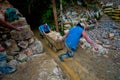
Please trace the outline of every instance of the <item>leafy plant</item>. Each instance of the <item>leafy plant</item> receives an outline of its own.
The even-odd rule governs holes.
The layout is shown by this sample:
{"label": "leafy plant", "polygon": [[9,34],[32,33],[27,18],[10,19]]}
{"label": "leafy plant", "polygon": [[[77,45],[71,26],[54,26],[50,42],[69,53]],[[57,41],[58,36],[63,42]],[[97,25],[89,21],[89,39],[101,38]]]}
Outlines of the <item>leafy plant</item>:
{"label": "leafy plant", "polygon": [[48,9],[43,12],[42,19],[40,19],[41,24],[42,23],[46,23],[45,22],[52,24],[50,23],[53,23],[54,19],[52,22],[53,17],[52,13],[53,14],[52,7],[51,3],[48,8]]}
{"label": "leafy plant", "polygon": [[91,4],[87,4],[87,6],[88,8],[93,9],[93,5]]}
{"label": "leafy plant", "polygon": [[63,32],[65,31],[60,29],[59,31],[62,36],[66,33]]}
{"label": "leafy plant", "polygon": [[73,1],[72,0],[71,5],[75,5],[75,2]]}
{"label": "leafy plant", "polygon": [[64,0],[62,0],[62,4],[65,5],[68,3]]}

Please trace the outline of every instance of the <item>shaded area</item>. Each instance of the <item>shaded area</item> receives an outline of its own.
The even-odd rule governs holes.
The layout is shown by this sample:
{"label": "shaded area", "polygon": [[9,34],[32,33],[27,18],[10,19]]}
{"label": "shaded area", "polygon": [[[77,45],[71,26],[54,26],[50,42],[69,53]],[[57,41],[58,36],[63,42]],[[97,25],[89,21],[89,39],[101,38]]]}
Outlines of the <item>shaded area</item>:
{"label": "shaded area", "polygon": [[42,25],[42,21],[41,20],[43,16],[46,12],[47,9],[48,11],[49,5],[51,2],[50,1],[46,1],[34,0],[36,1],[32,0],[27,1],[29,0],[8,0],[12,5],[18,9],[19,9],[20,13],[22,13],[25,18],[26,16],[26,19],[29,25],[30,23],[31,27],[31,28],[35,28],[39,26],[41,23]]}

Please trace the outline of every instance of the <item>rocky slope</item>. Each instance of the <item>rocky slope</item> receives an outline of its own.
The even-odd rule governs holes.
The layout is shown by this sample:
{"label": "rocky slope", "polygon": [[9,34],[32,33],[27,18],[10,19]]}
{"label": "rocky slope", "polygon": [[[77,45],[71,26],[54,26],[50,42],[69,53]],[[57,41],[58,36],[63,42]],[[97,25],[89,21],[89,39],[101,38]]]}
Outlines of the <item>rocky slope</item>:
{"label": "rocky slope", "polygon": [[30,28],[30,27],[29,23],[28,25],[26,19],[20,14],[19,10],[15,9],[11,4],[8,4],[10,3],[6,0],[2,1],[0,3],[0,18],[4,20],[6,20],[5,13],[5,12],[8,8],[12,8],[16,10],[17,13],[16,14],[18,15],[19,19],[11,21],[12,22],[8,22],[11,24],[15,27],[18,28],[16,27],[20,27],[21,30],[19,31],[9,28],[9,26],[0,25],[0,42],[1,44],[4,43],[6,44],[8,48],[6,50],[7,54],[7,58],[8,64],[9,64],[13,66],[12,64],[15,64],[16,65],[22,62],[29,60],[29,58],[35,54],[41,54],[39,53],[43,52],[43,46],[41,42],[34,36],[34,34]]}

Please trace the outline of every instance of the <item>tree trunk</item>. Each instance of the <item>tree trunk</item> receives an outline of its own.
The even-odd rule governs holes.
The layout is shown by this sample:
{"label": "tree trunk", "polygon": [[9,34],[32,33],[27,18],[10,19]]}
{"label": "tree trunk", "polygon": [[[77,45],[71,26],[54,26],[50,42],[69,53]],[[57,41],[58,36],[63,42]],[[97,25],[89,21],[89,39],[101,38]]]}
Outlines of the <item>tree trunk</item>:
{"label": "tree trunk", "polygon": [[57,16],[56,7],[55,0],[51,0],[52,4],[53,4],[53,8],[54,18],[56,31],[59,31],[58,27]]}

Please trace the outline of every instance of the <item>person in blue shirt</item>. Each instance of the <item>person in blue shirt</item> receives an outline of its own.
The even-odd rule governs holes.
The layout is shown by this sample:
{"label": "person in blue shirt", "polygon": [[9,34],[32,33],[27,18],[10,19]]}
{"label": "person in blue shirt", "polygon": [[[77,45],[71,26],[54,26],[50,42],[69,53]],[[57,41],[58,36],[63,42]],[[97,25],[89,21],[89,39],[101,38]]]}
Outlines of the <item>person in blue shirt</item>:
{"label": "person in blue shirt", "polygon": [[43,35],[45,35],[53,30],[50,29],[50,26],[46,23],[44,24],[39,26],[40,35],[41,35],[43,39]]}
{"label": "person in blue shirt", "polygon": [[[77,24],[77,25],[73,27],[60,39],[57,40],[61,41],[65,39],[65,45],[67,49],[67,52],[65,54],[61,54],[58,56],[61,62],[65,61],[63,59],[63,58],[67,58],[72,57],[74,56],[74,52],[76,49],[78,45],[80,38],[83,37],[85,38],[87,42],[91,44],[95,50],[98,50],[98,48],[93,42],[90,38],[85,31],[83,25],[82,27],[80,23]],[[87,26],[87,24],[88,23],[84,22],[85,26]]]}

